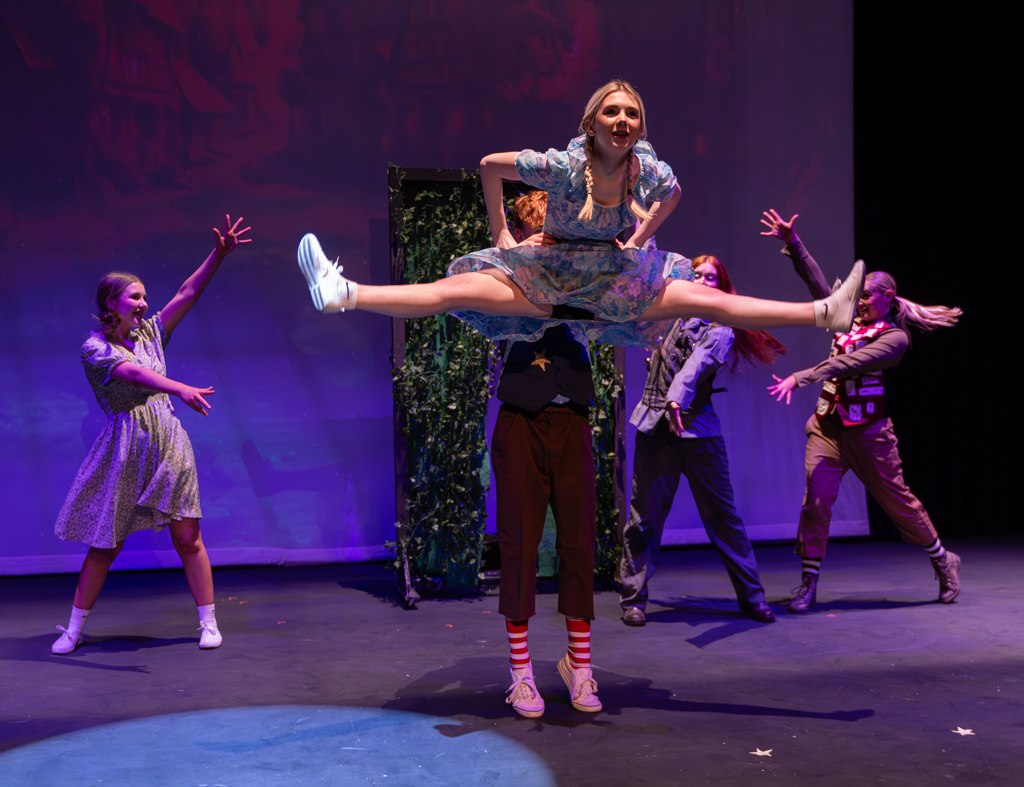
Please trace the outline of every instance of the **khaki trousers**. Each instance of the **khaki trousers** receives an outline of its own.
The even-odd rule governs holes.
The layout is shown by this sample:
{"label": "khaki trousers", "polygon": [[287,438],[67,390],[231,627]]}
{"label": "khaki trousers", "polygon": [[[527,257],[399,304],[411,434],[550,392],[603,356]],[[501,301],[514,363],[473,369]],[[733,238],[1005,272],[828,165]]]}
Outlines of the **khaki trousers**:
{"label": "khaki trousers", "polygon": [[900,531],[904,541],[925,547],[937,538],[937,533],[923,505],[909,489],[904,481],[896,437],[890,419],[880,419],[861,426],[844,426],[835,415],[822,420],[812,415],[806,426],[808,438],[805,461],[807,487],[801,513],[795,552],[805,558],[823,558],[826,551],[832,507],[838,494],[841,480],[847,470],[852,470]]}

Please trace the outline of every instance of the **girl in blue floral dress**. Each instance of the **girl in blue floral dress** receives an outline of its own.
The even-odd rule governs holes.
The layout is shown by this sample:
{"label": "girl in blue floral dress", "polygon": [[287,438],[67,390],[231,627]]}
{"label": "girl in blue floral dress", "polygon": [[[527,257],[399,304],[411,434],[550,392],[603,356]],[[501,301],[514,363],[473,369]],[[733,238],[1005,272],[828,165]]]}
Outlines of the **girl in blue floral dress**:
{"label": "girl in blue floral dress", "polygon": [[[577,137],[565,151],[492,153],[480,162],[481,181],[495,247],[453,261],[446,279],[424,284],[380,286],[358,285],[342,276],[340,267],[325,256],[315,236],[307,235],[301,240],[297,256],[316,308],[322,312],[341,312],[357,308],[398,317],[414,318],[451,311],[492,338],[537,339],[549,326],[565,320],[585,319],[588,336],[608,344],[649,345],[660,332],[656,323],[689,316],[749,329],[805,325],[845,331],[851,324],[863,284],[864,268],[860,261],[840,290],[815,303],[786,303],[733,295],[694,284],[689,259],[644,246],[678,202],[681,191],[671,170],[645,141],[646,127],[643,104],[637,92],[626,82],[615,80],[596,91],[587,104]],[[507,229],[502,202],[502,179],[519,180],[550,193],[543,235],[517,245]],[[635,226],[630,238],[620,245],[614,238]]]}
{"label": "girl in blue floral dress", "polygon": [[171,404],[171,395],[205,416],[210,406],[205,399],[214,389],[189,386],[166,377],[164,349],[176,327],[199,298],[223,260],[238,244],[252,242],[238,237],[250,229],[237,230],[241,217],[232,225],[228,216],[224,236],[215,228],[216,248],[163,309],[147,320],[146,286],[133,274],[113,272],[102,278],[96,294],[100,325],[82,345],[81,358],[90,386],[108,418],[77,475],[58,517],[54,533],[62,539],[90,545],[80,573],[69,624],[51,648],[54,654],[69,654],[82,643],[82,629],[103,586],[111,564],[122,549],[126,537],[136,531],[169,527],[172,543],[181,558],[199,616],[200,648],[217,648],[223,640],[216,623],[211,565],[200,532],[201,513],[194,456],[191,443]]}

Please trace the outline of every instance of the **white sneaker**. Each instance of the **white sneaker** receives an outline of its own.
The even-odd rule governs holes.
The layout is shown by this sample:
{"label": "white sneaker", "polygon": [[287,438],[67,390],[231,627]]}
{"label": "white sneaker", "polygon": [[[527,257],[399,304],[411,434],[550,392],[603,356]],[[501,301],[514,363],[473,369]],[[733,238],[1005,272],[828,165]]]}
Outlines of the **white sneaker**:
{"label": "white sneaker", "polygon": [[575,668],[570,664],[568,653],[558,662],[557,669],[570,691],[570,700],[575,709],[586,712],[597,712],[602,710],[602,704],[596,695],[597,689],[597,682],[593,679],[591,667]]}
{"label": "white sneaker", "polygon": [[315,235],[307,233],[300,241],[297,255],[299,267],[305,278],[315,307],[319,313],[343,312],[356,306],[357,285],[341,275],[343,267],[329,260],[324,253]]}
{"label": "white sneaker", "polygon": [[199,643],[199,649],[210,649],[219,647],[222,643],[223,639],[215,621],[201,621],[198,629],[201,633]]}
{"label": "white sneaker", "polygon": [[51,647],[51,653],[61,655],[71,653],[84,641],[79,631],[74,636],[63,626],[58,625],[56,628],[63,633]]}
{"label": "white sneaker", "polygon": [[850,332],[864,286],[866,268],[863,260],[858,260],[845,281],[834,292],[824,299],[814,302],[815,327],[824,328],[831,332]]}
{"label": "white sneaker", "polygon": [[531,664],[524,669],[511,669],[512,684],[507,693],[506,703],[511,704],[514,710],[524,717],[533,718],[540,717],[543,713],[545,707],[544,702],[537,689],[534,678]]}

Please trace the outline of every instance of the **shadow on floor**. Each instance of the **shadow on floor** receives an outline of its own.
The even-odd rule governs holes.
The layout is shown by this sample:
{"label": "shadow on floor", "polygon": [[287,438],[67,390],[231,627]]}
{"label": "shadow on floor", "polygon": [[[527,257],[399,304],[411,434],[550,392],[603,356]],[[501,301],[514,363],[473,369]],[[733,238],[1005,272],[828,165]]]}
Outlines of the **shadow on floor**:
{"label": "shadow on floor", "polygon": [[619,715],[624,709],[636,708],[687,713],[819,719],[853,722],[873,716],[875,711],[871,709],[816,711],[745,704],[697,702],[676,697],[670,690],[653,687],[651,679],[631,677],[595,667],[594,676],[599,686],[598,694],[604,706],[603,712],[591,715],[577,711],[571,707],[565,686],[557,674],[555,662],[534,660],[534,667],[538,688],[547,703],[543,719],[527,720],[520,717],[504,702],[508,681],[508,664],[503,658],[481,658],[462,659],[452,666],[432,671],[404,686],[383,708],[444,717],[474,716],[482,720],[479,724],[454,725],[438,730],[449,737],[509,724],[533,724],[538,727],[547,726],[573,727],[594,724],[614,728],[620,727],[607,717]]}

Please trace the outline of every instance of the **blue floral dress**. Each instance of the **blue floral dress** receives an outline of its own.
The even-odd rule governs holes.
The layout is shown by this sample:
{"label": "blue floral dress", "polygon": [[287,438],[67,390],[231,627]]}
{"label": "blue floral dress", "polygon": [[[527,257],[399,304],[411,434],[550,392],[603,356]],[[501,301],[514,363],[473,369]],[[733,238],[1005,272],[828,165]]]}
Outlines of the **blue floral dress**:
{"label": "blue floral dress", "polygon": [[168,395],[134,386],[110,377],[114,369],[124,361],[166,375],[164,348],[169,339],[159,313],[129,334],[133,350],[110,342],[97,330],[83,343],[81,358],[89,384],[108,419],[76,477],[58,517],[54,533],[63,540],[82,542],[97,548],[112,548],[132,532],[145,529],[162,530],[170,521],[202,517],[193,450],[187,433],[175,414]]}
{"label": "blue floral dress", "polygon": [[[636,220],[626,201],[610,208],[594,203],[593,219],[583,223],[576,217],[586,200],[585,170],[586,166],[585,136],[574,138],[566,151],[521,151],[514,164],[523,182],[549,193],[543,231],[564,241],[556,246],[483,249],[452,261],[448,275],[496,267],[508,276],[532,303],[565,304],[588,310],[607,322],[580,322],[589,339],[607,344],[653,347],[675,320],[653,323],[636,320],[653,303],[667,279],[693,280],[691,261],[680,255],[659,250],[651,243],[642,248],[619,249],[608,243],[625,229],[632,228]],[[651,145],[637,141],[634,150],[641,169],[630,195],[643,208],[670,197],[677,182],[668,164],[659,161]],[[525,317],[505,317],[464,311],[452,313],[490,338],[534,341],[560,320]]]}

